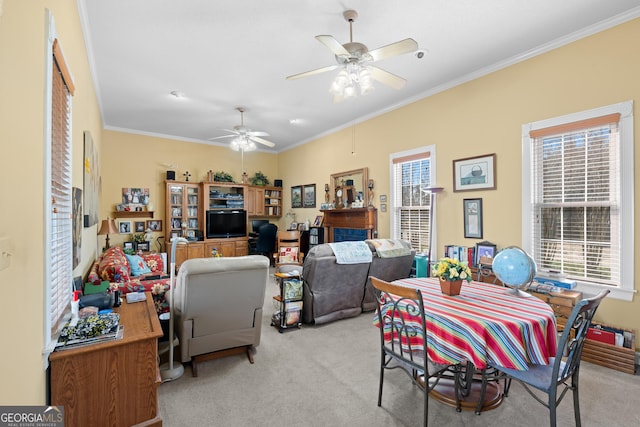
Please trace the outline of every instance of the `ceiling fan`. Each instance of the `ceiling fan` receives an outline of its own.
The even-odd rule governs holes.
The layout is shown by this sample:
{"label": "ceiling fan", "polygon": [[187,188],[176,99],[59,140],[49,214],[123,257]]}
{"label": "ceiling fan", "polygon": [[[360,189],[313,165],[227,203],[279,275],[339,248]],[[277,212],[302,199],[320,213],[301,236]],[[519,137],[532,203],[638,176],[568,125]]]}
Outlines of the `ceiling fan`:
{"label": "ceiling fan", "polygon": [[235,109],[241,113],[241,124],[233,127],[233,129],[222,129],[232,134],[207,139],[209,140],[213,140],[225,138],[234,138],[231,142],[231,148],[237,151],[249,151],[257,149],[256,148],[255,142],[270,147],[275,147],[274,143],[261,137],[270,135],[268,133],[259,131],[253,131],[249,128],[244,126],[244,120],[243,120],[245,109],[244,107],[238,107]]}
{"label": "ceiling fan", "polygon": [[406,83],[405,79],[372,65],[375,62],[415,51],[419,48],[416,41],[409,38],[369,51],[364,44],[353,41],[353,34],[352,27],[359,14],[354,10],[346,10],[343,14],[345,20],[349,22],[350,30],[350,42],[341,45],[332,35],[319,35],[314,37],[331,50],[335,56],[337,64],[289,76],[285,79],[292,80],[318,74],[342,68],[330,90],[339,99],[355,95],[355,85],[360,86],[361,93],[365,94],[373,90],[372,79],[396,89],[402,88]]}

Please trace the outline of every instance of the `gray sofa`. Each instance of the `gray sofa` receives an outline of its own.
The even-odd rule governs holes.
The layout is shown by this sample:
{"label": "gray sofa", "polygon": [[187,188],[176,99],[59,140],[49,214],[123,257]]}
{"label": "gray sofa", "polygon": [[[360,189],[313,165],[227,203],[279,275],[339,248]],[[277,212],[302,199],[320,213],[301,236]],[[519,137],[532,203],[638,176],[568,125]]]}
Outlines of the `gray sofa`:
{"label": "gray sofa", "polygon": [[415,254],[408,241],[393,241],[405,248],[403,255],[383,258],[378,255],[376,247],[385,239],[374,239],[365,241],[373,254],[371,263],[345,264],[338,264],[334,252],[329,244],[321,244],[311,248],[305,258],[302,271],[304,284],[303,305],[303,322],[321,324],[340,319],[357,316],[363,312],[375,310],[375,294],[368,276],[374,276],[387,281],[408,277],[410,273]]}

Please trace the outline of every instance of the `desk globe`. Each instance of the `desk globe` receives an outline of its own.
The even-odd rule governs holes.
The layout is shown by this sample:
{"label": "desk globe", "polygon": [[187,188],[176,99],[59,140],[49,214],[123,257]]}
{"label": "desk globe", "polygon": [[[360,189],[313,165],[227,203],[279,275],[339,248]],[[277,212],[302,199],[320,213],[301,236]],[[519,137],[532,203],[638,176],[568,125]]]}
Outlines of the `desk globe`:
{"label": "desk globe", "polygon": [[530,296],[521,290],[533,281],[536,274],[536,266],[535,262],[525,251],[520,248],[515,246],[511,246],[503,249],[493,258],[492,269],[495,275],[507,286],[511,288],[513,293],[519,296]]}

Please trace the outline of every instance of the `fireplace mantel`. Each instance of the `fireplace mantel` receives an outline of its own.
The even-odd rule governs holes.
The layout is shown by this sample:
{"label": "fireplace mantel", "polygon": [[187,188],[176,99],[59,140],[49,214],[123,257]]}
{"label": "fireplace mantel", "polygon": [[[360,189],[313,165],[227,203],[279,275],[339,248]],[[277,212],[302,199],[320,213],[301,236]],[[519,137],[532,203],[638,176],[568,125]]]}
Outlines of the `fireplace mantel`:
{"label": "fireplace mantel", "polygon": [[323,225],[327,230],[327,242],[334,242],[335,229],[342,229],[363,230],[366,234],[366,239],[371,239],[377,237],[377,209],[374,207],[368,207],[364,208],[354,208],[334,209],[320,210],[324,215]]}

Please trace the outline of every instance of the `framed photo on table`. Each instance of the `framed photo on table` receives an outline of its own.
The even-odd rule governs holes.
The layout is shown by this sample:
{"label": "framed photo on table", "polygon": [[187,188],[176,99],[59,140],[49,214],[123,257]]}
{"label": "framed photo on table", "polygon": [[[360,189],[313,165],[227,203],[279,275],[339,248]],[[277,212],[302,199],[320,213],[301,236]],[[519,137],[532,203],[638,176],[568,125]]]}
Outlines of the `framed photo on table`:
{"label": "framed photo on table", "polygon": [[322,225],[323,219],[323,215],[317,215],[313,224],[314,227],[318,227]]}
{"label": "framed photo on table", "polygon": [[489,190],[496,189],[496,154],[485,155],[454,160],[453,165],[454,192],[481,190]]}
{"label": "framed photo on table", "polygon": [[489,241],[484,241],[476,244],[476,250],[475,252],[476,258],[475,262],[476,266],[480,264],[485,265],[491,265],[494,257],[497,251],[497,246]]}
{"label": "framed photo on table", "polygon": [[475,198],[473,199],[463,199],[463,206],[464,230],[464,238],[476,238],[481,239],[483,236],[482,209],[482,198]]}

